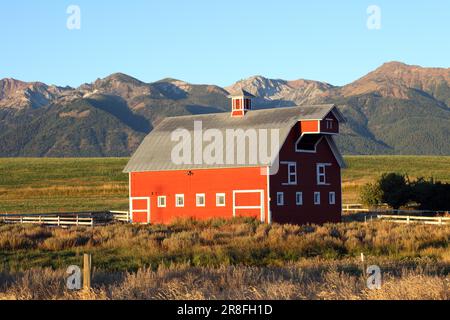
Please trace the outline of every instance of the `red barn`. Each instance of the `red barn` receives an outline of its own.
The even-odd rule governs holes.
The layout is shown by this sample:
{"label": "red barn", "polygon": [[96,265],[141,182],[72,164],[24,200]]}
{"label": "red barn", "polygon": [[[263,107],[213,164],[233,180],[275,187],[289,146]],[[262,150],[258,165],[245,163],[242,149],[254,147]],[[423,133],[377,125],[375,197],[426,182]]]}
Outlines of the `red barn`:
{"label": "red barn", "polygon": [[232,95],[232,114],[226,113],[173,117],[166,118],[147,136],[130,160],[123,172],[129,173],[130,211],[134,223],[170,223],[173,219],[190,217],[198,219],[242,217],[253,217],[265,223],[273,222],[298,224],[340,222],[342,205],[341,182],[341,169],[345,165],[332,136],[339,134],[339,125],[345,120],[335,105],[317,105],[257,110],[252,110],[252,95],[243,90]]}

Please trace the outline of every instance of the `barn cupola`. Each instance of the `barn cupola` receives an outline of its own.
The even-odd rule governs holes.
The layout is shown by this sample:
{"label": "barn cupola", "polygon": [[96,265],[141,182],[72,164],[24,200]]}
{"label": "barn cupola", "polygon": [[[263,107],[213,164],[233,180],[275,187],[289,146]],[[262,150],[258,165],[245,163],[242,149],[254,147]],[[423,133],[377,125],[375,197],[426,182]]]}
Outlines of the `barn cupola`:
{"label": "barn cupola", "polygon": [[254,98],[254,96],[248,92],[242,89],[241,89],[234,91],[230,92],[230,95],[227,97],[231,99],[232,107],[231,117],[243,117],[252,107],[252,98]]}

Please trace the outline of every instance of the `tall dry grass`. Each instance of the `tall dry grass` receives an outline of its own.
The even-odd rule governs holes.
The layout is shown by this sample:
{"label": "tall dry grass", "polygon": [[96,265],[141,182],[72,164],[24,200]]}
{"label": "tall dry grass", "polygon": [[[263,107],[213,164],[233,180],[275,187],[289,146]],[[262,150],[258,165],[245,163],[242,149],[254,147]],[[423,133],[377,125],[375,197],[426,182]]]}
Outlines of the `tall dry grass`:
{"label": "tall dry grass", "polygon": [[266,266],[282,266],[286,263],[319,257],[328,260],[357,259],[363,253],[375,262],[387,259],[406,265],[417,266],[432,263],[448,272],[450,268],[450,251],[449,247],[450,227],[446,226],[412,225],[403,225],[376,221],[368,223],[355,222],[320,226],[266,225],[254,221],[238,219],[239,220],[179,221],[169,226],[112,225],[103,227],[61,229],[36,226],[6,225],[0,226],[0,251],[6,255],[0,268],[24,270],[36,267],[60,268],[80,261],[82,252],[94,253],[98,267],[111,271],[118,270],[136,270],[145,266],[156,267],[173,263],[188,263],[193,266],[245,265]]}
{"label": "tall dry grass", "polygon": [[433,276],[424,271],[413,272],[406,270],[397,276],[386,272],[383,277],[382,289],[369,291],[364,277],[341,272],[334,268],[325,271],[319,270],[306,270],[294,264],[280,268],[235,266],[221,266],[217,268],[198,268],[185,265],[173,265],[169,267],[161,267],[157,270],[141,269],[134,273],[126,273],[98,274],[94,275],[94,286],[90,292],[78,292],[68,291],[64,286],[66,276],[63,270],[54,271],[47,269],[34,269],[12,276],[0,275],[3,285],[0,289],[0,299],[85,299],[142,300],[146,299],[167,300],[179,300],[183,299],[198,300],[232,299],[247,300],[257,300],[261,299],[276,300],[283,299],[346,300],[401,299],[435,299],[444,300],[450,298],[449,288],[450,278],[443,276]]}
{"label": "tall dry grass", "polygon": [[[264,225],[252,220],[237,219],[201,221],[181,220],[169,226],[156,225],[146,226],[117,224],[102,227],[65,229],[20,225],[0,225],[0,297],[13,299],[264,299],[448,299],[450,263],[450,226],[404,225],[376,221],[367,223],[353,222],[320,226]],[[93,291],[88,294],[68,292],[65,288],[65,270],[70,265],[82,265],[82,253],[92,253],[94,269]],[[383,288],[374,292],[367,289],[360,260],[361,251],[365,254],[367,265],[377,264],[383,272]]]}

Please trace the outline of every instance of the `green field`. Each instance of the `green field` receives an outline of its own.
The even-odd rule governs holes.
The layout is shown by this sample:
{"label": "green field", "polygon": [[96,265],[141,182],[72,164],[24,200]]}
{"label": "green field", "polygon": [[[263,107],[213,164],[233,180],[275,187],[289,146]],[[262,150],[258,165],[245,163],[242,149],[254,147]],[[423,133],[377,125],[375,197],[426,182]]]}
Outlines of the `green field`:
{"label": "green field", "polygon": [[[128,206],[128,176],[121,172],[128,159],[124,158],[41,159],[17,158],[0,159],[0,213],[15,213],[30,212],[34,213],[64,211],[105,210],[126,210]],[[431,177],[446,182],[450,182],[450,157],[434,156],[347,156],[346,160],[349,167],[343,171],[344,203],[358,203],[358,190],[363,184],[375,180],[381,173],[391,171],[408,173],[411,178],[420,176]]]}
{"label": "green field", "polygon": [[62,211],[107,210],[127,209],[128,183],[127,174],[121,173],[128,159],[121,158],[46,159],[12,158],[10,159],[0,159],[0,213],[16,213],[29,212],[36,213]]}
{"label": "green field", "polygon": [[[0,225],[0,299],[216,299],[449,299],[447,285],[450,271],[449,226],[407,225],[378,221],[367,223],[357,221],[320,226],[265,225],[252,220],[239,219],[206,221],[177,221],[168,226],[150,225],[115,224],[102,227],[52,228],[28,225]],[[0,212],[40,212],[127,209],[128,183],[127,175],[121,172],[128,159],[123,158],[107,159],[0,159]],[[378,177],[382,172],[393,171],[408,173],[411,177],[432,176],[439,180],[450,182],[450,157],[391,157],[353,156],[346,158],[349,168],[344,170],[344,196],[347,202],[355,202],[359,186]],[[65,289],[66,268],[70,265],[81,265],[83,253],[92,253],[95,271],[93,277],[93,292],[87,296],[80,296]],[[377,264],[383,269],[383,288],[375,291],[366,289],[366,279],[361,271],[360,255],[363,251],[368,264]]]}

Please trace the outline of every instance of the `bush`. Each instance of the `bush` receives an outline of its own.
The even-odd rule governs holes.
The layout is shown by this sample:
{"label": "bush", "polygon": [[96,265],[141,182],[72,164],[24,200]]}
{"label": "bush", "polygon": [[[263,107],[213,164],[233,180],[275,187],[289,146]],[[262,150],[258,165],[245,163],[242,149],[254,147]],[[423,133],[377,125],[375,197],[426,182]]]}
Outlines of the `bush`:
{"label": "bush", "polygon": [[370,206],[378,205],[382,203],[386,203],[393,208],[397,209],[409,202],[411,197],[411,189],[406,175],[395,173],[385,173],[373,184],[367,184],[361,189],[360,198],[363,204]]}
{"label": "bush", "polygon": [[440,182],[436,182],[432,179],[426,180],[423,178],[418,178],[412,185],[412,197],[415,202],[419,203],[419,209],[426,210],[450,210],[450,184],[445,184]]}
{"label": "bush", "polygon": [[362,203],[370,207],[376,206],[382,203],[386,203],[395,209],[397,209],[411,201],[419,204],[419,209],[426,210],[450,210],[450,184],[437,182],[432,179],[419,178],[412,182],[404,175],[396,173],[388,173],[383,175],[374,183],[365,184],[360,192],[360,199]]}
{"label": "bush", "polygon": [[369,183],[365,185],[361,188],[360,195],[360,201],[365,205],[369,207],[373,207],[382,204],[383,200],[383,192],[380,187],[378,183]]}
{"label": "bush", "polygon": [[382,201],[386,203],[395,209],[398,209],[402,206],[406,204],[410,201],[411,193],[409,182],[405,175],[400,174],[396,173],[390,173],[382,175],[378,182],[379,186],[383,193]]}

